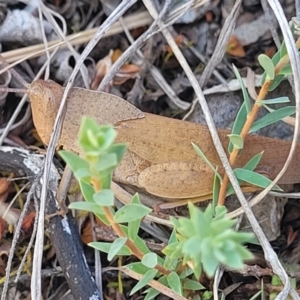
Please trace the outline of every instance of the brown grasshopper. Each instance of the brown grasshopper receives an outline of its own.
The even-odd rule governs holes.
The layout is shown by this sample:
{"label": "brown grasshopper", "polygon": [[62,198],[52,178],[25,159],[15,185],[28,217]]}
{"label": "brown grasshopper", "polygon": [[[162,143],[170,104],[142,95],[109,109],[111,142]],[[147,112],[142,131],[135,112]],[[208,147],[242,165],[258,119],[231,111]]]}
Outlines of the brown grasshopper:
{"label": "brown grasshopper", "polygon": [[[195,198],[201,201],[209,199],[212,191],[214,173],[196,153],[192,146],[191,142],[195,143],[204,153],[211,163],[217,167],[220,173],[224,172],[222,166],[213,144],[208,128],[203,125],[163,117],[143,112],[119,97],[101,92],[78,88],[72,88],[68,96],[65,118],[58,146],[75,152],[80,153],[76,140],[82,116],[87,116],[93,118],[100,124],[112,124],[118,133],[117,142],[126,143],[128,148],[124,158],[113,175],[115,181],[136,186],[144,189],[150,193],[170,200]],[[64,88],[52,81],[37,80],[30,85],[29,96],[31,101],[34,123],[38,133],[44,143],[48,145]],[[264,171],[270,179],[274,179],[281,169],[288,155],[290,146],[289,142],[253,135],[249,135],[246,139],[244,147],[234,167],[241,167],[256,154],[265,151],[258,167]],[[300,182],[300,147],[298,145],[293,161],[279,183],[288,184]],[[228,147],[229,140],[227,136],[230,132],[226,130],[217,130],[224,148]],[[258,187],[245,186],[243,190],[259,191]]]}

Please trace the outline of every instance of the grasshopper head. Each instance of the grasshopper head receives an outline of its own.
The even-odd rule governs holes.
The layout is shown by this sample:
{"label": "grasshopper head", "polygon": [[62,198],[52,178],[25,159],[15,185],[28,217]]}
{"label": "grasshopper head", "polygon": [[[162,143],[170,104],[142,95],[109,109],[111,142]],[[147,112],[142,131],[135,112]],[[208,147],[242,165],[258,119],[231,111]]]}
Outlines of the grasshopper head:
{"label": "grasshopper head", "polygon": [[48,145],[53,128],[56,116],[63,93],[63,88],[58,84],[52,81],[36,80],[30,85],[28,94],[31,102],[33,118],[34,124],[39,135],[43,142]]}

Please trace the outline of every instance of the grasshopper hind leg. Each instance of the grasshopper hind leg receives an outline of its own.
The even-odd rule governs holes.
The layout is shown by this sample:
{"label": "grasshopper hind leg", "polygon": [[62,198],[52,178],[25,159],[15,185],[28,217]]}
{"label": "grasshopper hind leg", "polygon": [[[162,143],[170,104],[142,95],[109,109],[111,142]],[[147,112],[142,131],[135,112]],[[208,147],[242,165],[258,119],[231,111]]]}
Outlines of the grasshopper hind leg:
{"label": "grasshopper hind leg", "polygon": [[154,195],[166,198],[179,199],[194,198],[206,195],[211,194],[213,185],[214,174],[210,167],[205,164],[178,162],[174,162],[170,163],[164,163],[150,166],[140,173],[138,180],[139,180],[139,185],[145,188],[150,193]]}

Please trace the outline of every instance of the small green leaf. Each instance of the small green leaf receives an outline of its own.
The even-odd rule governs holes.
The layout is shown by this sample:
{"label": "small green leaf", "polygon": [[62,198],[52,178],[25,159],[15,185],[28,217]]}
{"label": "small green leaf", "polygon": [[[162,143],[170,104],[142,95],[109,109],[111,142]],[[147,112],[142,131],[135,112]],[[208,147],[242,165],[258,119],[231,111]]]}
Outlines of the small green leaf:
{"label": "small green leaf", "polygon": [[219,261],[217,260],[213,254],[213,252],[212,252],[203,257],[202,262],[203,266],[203,270],[206,272],[209,277],[213,277],[219,265]]}
{"label": "small green leaf", "polygon": [[[243,169],[246,169],[252,171],[257,167],[260,161],[263,154],[263,152],[257,154],[248,161],[243,167]],[[234,190],[231,184],[232,183],[230,183],[227,188],[226,192],[226,196],[228,196],[234,193]],[[242,181],[240,180],[238,180],[239,184],[242,184]]]}
{"label": "small green leaf", "polygon": [[117,211],[114,217],[114,222],[119,223],[123,223],[130,222],[136,220],[141,219],[151,212],[152,210],[144,205],[133,203],[135,204],[129,204],[123,207]]}
{"label": "small green leaf", "polygon": [[293,73],[292,70],[290,62],[289,64],[288,64],[281,69],[279,73],[280,75],[284,75],[287,76],[292,74]]}
{"label": "small green leaf", "polygon": [[180,279],[177,273],[175,272],[171,272],[167,277],[168,284],[171,289],[176,293],[180,295],[182,295],[182,287]]}
{"label": "small green leaf", "polygon": [[85,200],[89,202],[94,202],[93,197],[93,196],[95,192],[94,188],[88,183],[87,183],[83,181],[79,181],[80,189]]}
{"label": "small green leaf", "polygon": [[83,181],[87,183],[88,183],[92,180],[91,179],[92,174],[89,168],[81,168],[83,169],[78,169],[75,171],[74,172],[74,177],[79,181]]}
{"label": "small green leaf", "polygon": [[[88,245],[100,251],[107,253],[109,253],[112,244],[111,243],[99,242],[92,242],[88,244]],[[125,245],[118,251],[118,255],[123,256],[127,256],[131,255],[131,252],[129,248]]]}
{"label": "small green leaf", "polygon": [[199,279],[202,273],[202,266],[200,261],[196,261],[198,262],[194,262],[194,273],[196,278]]}
{"label": "small green leaf", "polygon": [[[166,255],[165,254],[164,268],[168,270],[175,270],[175,267],[176,269],[178,263],[178,259],[176,258],[171,258],[170,256]],[[175,227],[172,231],[172,232],[168,241],[168,245],[173,244],[177,244],[178,242],[176,234],[176,232]]]}
{"label": "small green leaf", "polygon": [[244,148],[244,144],[243,140],[240,135],[236,134],[228,134],[228,138],[229,137],[231,143],[232,143],[234,148],[239,150]]}
{"label": "small green leaf", "polygon": [[[148,248],[146,244],[145,245],[145,241],[137,235],[134,241],[135,244],[138,249],[144,254],[151,252]],[[159,263],[161,263],[160,259],[161,259],[159,256]]]}
{"label": "small green leaf", "polygon": [[142,220],[138,219],[137,220],[129,222],[128,223],[128,237],[132,240],[134,241],[136,239],[140,226],[141,221]]}
{"label": "small green leaf", "polygon": [[118,238],[112,243],[108,253],[108,258],[107,256],[108,261],[111,261],[114,257],[114,256],[118,254],[118,252],[122,249],[125,244],[127,240],[127,237],[120,237],[122,238]]}
{"label": "small green leaf", "polygon": [[202,159],[213,171],[216,175],[217,176],[218,176],[221,181],[222,179],[222,178],[220,174],[218,173],[216,169],[207,158],[200,148],[195,144],[192,141],[191,143],[194,149],[200,158],[202,158]]}
{"label": "small green leaf", "polygon": [[181,272],[180,277],[182,279],[183,279],[193,274],[193,271],[190,267],[186,266],[185,265],[185,269]]}
{"label": "small green leaf", "polygon": [[[140,227],[141,219],[139,219],[129,222],[128,223],[128,235],[131,240],[135,241],[136,237],[137,237],[138,233]],[[141,204],[138,193],[137,193],[131,198],[131,202],[129,203]]]}
{"label": "small green leaf", "polygon": [[285,75],[278,74],[274,79],[271,84],[269,88],[269,91],[271,91],[275,90],[285,77]]}
{"label": "small green leaf", "polygon": [[256,245],[261,246],[261,244],[257,238],[258,237],[254,236],[248,240],[247,243]]}
{"label": "small green leaf", "polygon": [[160,294],[161,293],[153,288],[151,288],[147,290],[148,292],[144,299],[145,300],[151,300],[155,298],[156,296]]}
{"label": "small green leaf", "polygon": [[143,257],[141,262],[147,267],[149,268],[153,268],[157,265],[158,261],[157,254],[156,254],[152,252],[145,254]]}
{"label": "small green leaf", "polygon": [[99,159],[99,161],[95,164],[93,166],[94,169],[98,172],[103,175],[106,175],[111,172],[115,169],[118,163],[116,154],[114,153],[108,153],[106,154],[102,154]]}
{"label": "small green leaf", "polygon": [[75,153],[63,150],[62,150],[58,152],[60,153],[59,154],[62,158],[67,164],[73,172],[75,172],[80,169],[89,169],[89,164],[87,161],[80,157],[76,154]]}
{"label": "small green leaf", "polygon": [[176,231],[174,228],[171,233],[170,237],[168,241],[168,244],[172,244],[173,243],[178,242],[178,240],[176,235]]}
{"label": "small green leaf", "polygon": [[206,288],[197,281],[188,279],[185,279],[183,284],[183,288],[187,290],[193,290],[193,291],[205,289]]}
{"label": "small green leaf", "polygon": [[282,282],[280,278],[279,279],[278,275],[273,275],[271,280],[271,284],[274,286],[277,286],[282,284]]}
{"label": "small green leaf", "polygon": [[259,103],[265,105],[275,104],[282,103],[286,103],[290,102],[290,101],[289,97],[278,97],[278,98],[263,100],[257,100],[256,103]]}
{"label": "small green leaf", "polygon": [[[161,293],[153,288],[151,288],[147,290],[147,294],[144,300],[148,300],[155,299],[153,298],[160,294]],[[163,277],[160,277],[157,281],[162,284],[166,286],[167,288],[168,284],[167,286],[167,280],[166,276],[161,276]]]}
{"label": "small green leaf", "polygon": [[99,145],[97,140],[96,135],[94,135],[92,130],[88,128],[87,129],[85,133],[86,137],[88,140],[90,144],[93,148],[98,148]]}
{"label": "small green leaf", "polygon": [[177,266],[179,261],[178,258],[174,257],[171,258],[170,256],[165,256],[164,261],[163,267],[167,270],[171,271],[176,270]]}
{"label": "small green leaf", "polygon": [[[141,219],[137,219],[137,220],[129,222],[128,223],[128,234],[129,238],[135,241],[136,237],[137,237],[141,222]],[[141,204],[138,193],[136,193],[131,199],[131,203]]]}
{"label": "small green leaf", "polygon": [[70,209],[74,209],[88,211],[96,214],[105,214],[102,208],[97,205],[96,203],[88,202],[82,201],[84,202],[75,202],[71,203],[68,207]]}
{"label": "small green leaf", "polygon": [[288,97],[278,97],[278,98],[263,100],[257,100],[256,103],[259,103],[263,105],[277,104],[282,103],[286,103],[290,102],[290,101]]}
{"label": "small green leaf", "polygon": [[146,273],[141,279],[134,287],[131,291],[130,293],[130,297],[132,295],[139,290],[148,284],[156,275],[158,271],[156,269],[152,269],[146,272]]}
{"label": "small green leaf", "polygon": [[115,154],[117,159],[117,163],[120,163],[125,153],[127,148],[126,144],[114,144],[110,147],[109,151],[110,153],[114,153]]}
{"label": "small green leaf", "polygon": [[[240,108],[235,119],[232,130],[232,134],[240,134],[245,123],[247,116],[247,112],[245,104],[245,101]],[[233,149],[233,144],[231,143],[229,143],[228,148],[228,152],[231,153]]]}
{"label": "small green leaf", "polygon": [[267,74],[270,79],[273,80],[275,77],[275,69],[274,65],[272,61],[268,56],[264,54],[260,54],[258,57],[258,60],[260,64],[264,70]]}
{"label": "small green leaf", "polygon": [[[280,50],[279,52],[278,50],[272,58],[273,65],[276,66],[280,60],[281,58]],[[266,75],[267,75],[265,71],[262,76],[261,85],[261,87],[264,83],[266,79]]]}
{"label": "small green leaf", "polygon": [[[270,185],[272,181],[264,176],[258,173],[248,170],[240,168],[237,168],[233,170],[235,175],[238,179],[251,184],[262,188],[266,188]],[[279,186],[275,185],[273,188],[273,190],[279,191],[283,191],[282,190]]]}
{"label": "small green leaf", "polygon": [[94,202],[98,205],[101,206],[113,206],[114,204],[114,193],[109,189],[104,189],[99,192],[94,194],[93,197]]}
{"label": "small green leaf", "polygon": [[139,199],[139,194],[137,193],[135,193],[133,197],[131,199],[130,203],[132,203],[141,204],[140,197]]}
{"label": "small green leaf", "polygon": [[[205,291],[202,296],[201,300],[211,300],[213,297],[213,292],[211,291]],[[224,297],[219,300],[225,300],[225,295]],[[223,292],[222,295],[224,295]]]}
{"label": "small green leaf", "polygon": [[247,115],[251,110],[251,107],[250,98],[247,90],[245,86],[244,82],[239,73],[238,69],[233,64],[233,70],[238,81],[241,87],[243,95],[244,102]]}
{"label": "small green leaf", "polygon": [[126,264],[126,268],[127,268],[139,274],[140,274],[144,275],[149,269],[149,268],[145,266],[145,265],[140,262],[136,262],[132,263],[131,263],[127,265]]}
{"label": "small green leaf", "polygon": [[258,130],[276,122],[282,120],[282,119],[295,113],[295,107],[293,106],[287,106],[274,111],[269,113],[260,119],[253,123],[252,127],[251,125],[250,133],[252,133]]}
{"label": "small green leaf", "polygon": [[220,180],[215,174],[214,178],[213,187],[213,191],[212,204],[214,208],[216,207],[218,203],[218,199],[220,190]]}
{"label": "small green leaf", "polygon": [[86,155],[91,156],[97,156],[105,152],[113,143],[117,134],[113,127],[111,126],[98,125],[92,118],[83,117],[79,131],[79,144],[82,149]]}
{"label": "small green leaf", "polygon": [[224,216],[226,215],[227,211],[226,207],[224,205],[220,206],[222,205],[219,205],[215,207],[215,218],[225,217]]}
{"label": "small green leaf", "polygon": [[106,176],[102,176],[101,174],[100,178],[98,176],[98,179],[100,179],[101,185],[102,189],[110,189],[112,177],[112,173],[107,174]]}
{"label": "small green leaf", "polygon": [[177,259],[181,258],[182,254],[181,249],[179,247],[179,242],[178,242],[167,245],[162,251],[162,253],[169,257],[175,258]]}
{"label": "small green leaf", "polygon": [[254,156],[244,165],[243,169],[245,169],[253,171],[258,165],[261,159],[264,152],[261,152],[259,153]]}
{"label": "small green leaf", "polygon": [[[279,58],[281,58],[283,58],[286,54],[287,56],[287,50],[285,41],[283,41],[279,49],[279,54],[280,52]],[[279,61],[279,59],[278,60],[274,65],[276,65]]]}

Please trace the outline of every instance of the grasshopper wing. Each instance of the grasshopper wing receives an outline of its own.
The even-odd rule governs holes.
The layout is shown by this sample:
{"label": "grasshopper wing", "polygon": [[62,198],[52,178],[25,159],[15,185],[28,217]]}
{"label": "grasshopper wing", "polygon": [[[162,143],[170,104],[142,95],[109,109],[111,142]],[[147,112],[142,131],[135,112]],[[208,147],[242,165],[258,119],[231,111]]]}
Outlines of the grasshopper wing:
{"label": "grasshopper wing", "polygon": [[212,193],[212,188],[214,173],[211,168],[204,163],[203,164],[179,162],[175,162],[173,163],[165,163],[153,165],[141,172],[138,179],[140,185],[146,189],[150,193],[157,196],[176,199],[192,198],[201,196]]}

